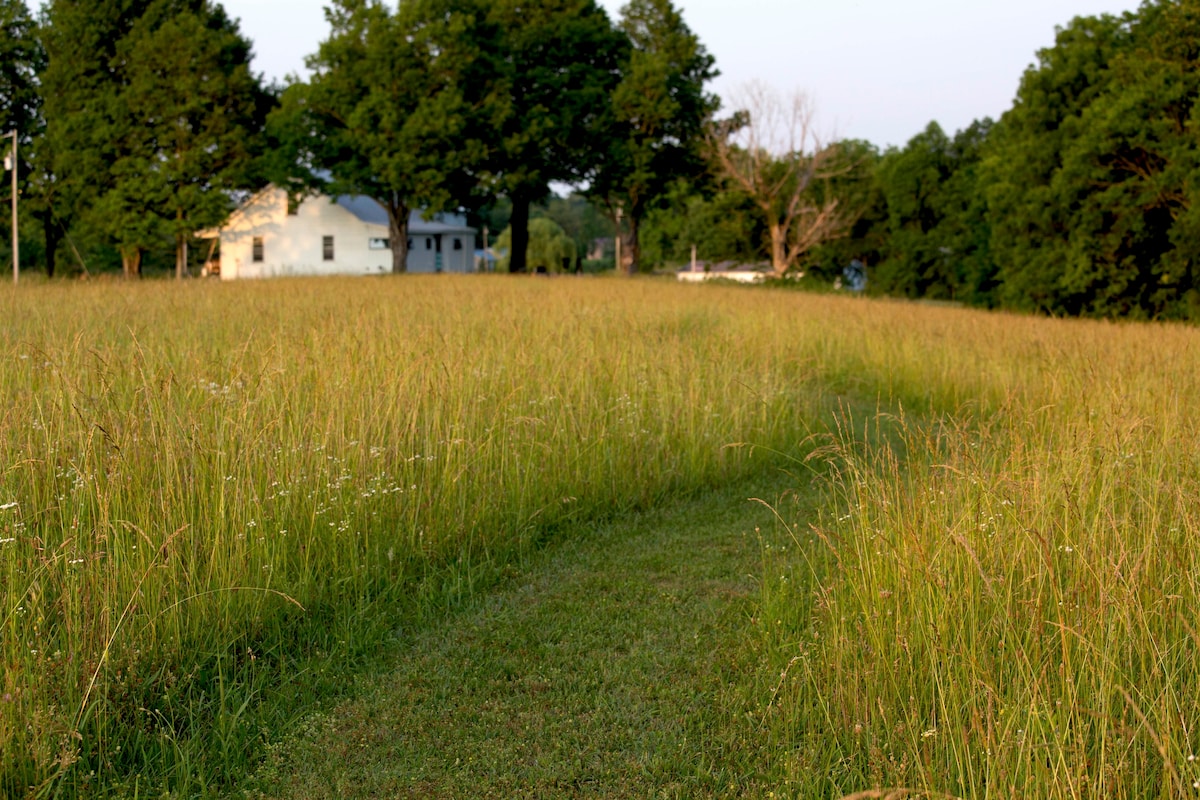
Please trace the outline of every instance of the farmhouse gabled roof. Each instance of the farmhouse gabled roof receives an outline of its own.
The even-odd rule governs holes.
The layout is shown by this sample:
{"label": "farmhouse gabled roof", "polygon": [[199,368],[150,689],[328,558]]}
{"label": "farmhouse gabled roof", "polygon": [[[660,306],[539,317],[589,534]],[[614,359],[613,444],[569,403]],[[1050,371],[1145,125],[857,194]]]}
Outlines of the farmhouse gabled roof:
{"label": "farmhouse gabled roof", "polygon": [[[415,210],[410,213],[409,226],[409,234],[424,235],[432,235],[442,233],[473,233],[474,229],[467,225],[464,216],[453,214],[434,214],[431,219],[426,221],[421,212]],[[374,199],[362,196],[342,195],[336,198],[336,203],[362,221],[371,224],[388,226],[387,211]]]}

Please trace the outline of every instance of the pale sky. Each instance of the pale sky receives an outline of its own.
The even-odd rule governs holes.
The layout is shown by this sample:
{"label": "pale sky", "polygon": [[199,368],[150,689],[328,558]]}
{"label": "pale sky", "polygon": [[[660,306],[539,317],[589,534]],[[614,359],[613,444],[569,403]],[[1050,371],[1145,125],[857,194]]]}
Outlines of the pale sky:
{"label": "pale sky", "polygon": [[[1053,44],[1055,28],[1080,15],[1115,14],[1138,7],[1136,0],[807,0],[675,0],[685,19],[713,55],[722,74],[712,86],[720,95],[755,79],[785,91],[804,90],[816,104],[820,129],[837,137],[867,139],[878,145],[901,145],[935,119],[951,133],[984,116],[997,117],[1010,106],[1024,69],[1035,61],[1036,50]],[[326,0],[222,0],[225,7],[254,42],[255,68],[271,80],[304,71],[303,60],[328,33],[323,11]],[[626,0],[599,0],[614,18]]]}

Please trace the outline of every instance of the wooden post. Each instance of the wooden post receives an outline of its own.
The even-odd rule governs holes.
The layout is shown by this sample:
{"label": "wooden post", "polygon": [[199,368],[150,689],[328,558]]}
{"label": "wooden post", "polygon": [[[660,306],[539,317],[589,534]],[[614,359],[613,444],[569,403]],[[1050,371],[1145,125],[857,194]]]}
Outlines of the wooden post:
{"label": "wooden post", "polygon": [[12,198],[11,202],[12,210],[13,278],[14,285],[18,284],[19,278],[19,240],[18,217],[18,132],[14,129],[9,134],[12,138],[11,170],[12,174]]}

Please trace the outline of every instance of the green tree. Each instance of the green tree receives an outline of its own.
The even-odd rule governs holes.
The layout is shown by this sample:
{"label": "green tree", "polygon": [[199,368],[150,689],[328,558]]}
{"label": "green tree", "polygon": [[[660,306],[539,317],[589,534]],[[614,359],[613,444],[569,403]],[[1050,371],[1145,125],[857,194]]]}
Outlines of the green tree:
{"label": "green tree", "polygon": [[494,134],[489,162],[491,176],[490,189],[506,194],[512,202],[513,254],[510,271],[525,272],[524,254],[527,248],[531,207],[549,195],[551,181],[578,183],[592,178],[603,146],[604,118],[629,45],[627,37],[613,27],[609,18],[594,0],[498,0],[488,5],[488,18],[501,34],[494,53],[497,57],[486,109]]}
{"label": "green tree", "polygon": [[[548,217],[533,217],[529,222],[529,233],[525,256],[527,269],[542,272],[558,273],[564,271],[564,264],[574,264],[578,258],[576,242],[564,230],[558,223]],[[495,243],[495,249],[502,254],[497,264],[497,269],[501,271],[511,271],[513,229],[510,227],[505,229]]]}
{"label": "green tree", "polygon": [[880,175],[883,157],[876,146],[864,140],[843,140],[841,146],[850,169],[844,174],[831,178],[834,194],[845,198],[849,205],[860,211],[846,236],[824,242],[813,248],[805,258],[805,269],[807,273],[831,282],[841,277],[846,266],[856,259],[872,272],[880,263],[889,239],[887,203]]}
{"label": "green tree", "polygon": [[1065,245],[1066,258],[1059,284],[1061,301],[1070,313],[1148,317],[1179,316],[1197,308],[1195,270],[1200,249],[1196,244],[1196,176],[1200,170],[1197,124],[1200,120],[1200,11],[1192,2],[1145,3],[1131,25],[1132,46],[1113,57],[1107,89],[1088,105],[1081,118],[1086,135],[1066,148],[1058,181],[1073,188],[1078,204]]}
{"label": "green tree", "polygon": [[934,121],[920,134],[911,139],[903,150],[889,152],[879,172],[888,209],[889,235],[885,258],[876,276],[883,291],[912,296],[953,296],[954,286],[948,275],[949,267],[947,255],[934,233],[942,220],[939,197],[942,186],[953,170],[949,156],[950,141],[940,126]]}
{"label": "green tree", "polygon": [[619,26],[633,45],[623,66],[621,80],[613,90],[605,134],[605,146],[600,166],[592,180],[589,193],[606,203],[616,228],[618,210],[627,222],[623,251],[628,258],[628,272],[636,271],[642,263],[640,229],[650,209],[677,179],[701,174],[706,167],[702,150],[705,130],[720,101],[704,88],[717,74],[714,60],[687,25],[671,0],[632,0],[622,9]]}
{"label": "green tree", "polygon": [[643,263],[650,266],[681,265],[690,263],[691,249],[695,246],[697,259],[707,264],[724,262],[751,263],[770,256],[760,245],[769,239],[758,208],[750,196],[734,188],[714,186],[703,180],[681,180],[677,181],[648,213],[641,232],[643,248]]}
{"label": "green tree", "polygon": [[184,246],[192,229],[219,223],[230,210],[229,190],[252,186],[253,146],[271,100],[249,68],[251,47],[219,5],[205,0],[51,0],[43,32],[49,61],[43,78],[47,126],[45,156],[52,187],[48,200],[60,218],[97,230],[118,244],[126,277],[139,276],[143,251],[166,235],[176,240],[176,273],[182,275]]}
{"label": "green tree", "polygon": [[950,138],[935,121],[902,149],[888,152],[879,167],[878,179],[887,210],[887,239],[876,278],[884,291],[907,296],[965,300],[987,305],[994,273],[987,244],[988,238],[986,208],[980,189],[979,168],[993,122],[983,119]]}
{"label": "green tree", "polygon": [[1093,137],[1084,114],[1092,103],[1110,89],[1113,76],[1110,67],[1117,53],[1130,47],[1132,15],[1121,17],[1078,18],[1059,31],[1055,46],[1039,52],[1038,63],[1023,76],[1014,107],[1003,116],[996,140],[986,156],[985,166],[993,250],[1001,279],[1000,300],[1007,306],[1059,313],[1079,313],[1085,309],[1066,295],[1063,279],[1071,257],[1070,238],[1085,198],[1093,190],[1062,172],[1074,143]]}
{"label": "green tree", "polygon": [[1192,1],[1156,0],[1120,17],[1079,18],[1059,33],[1055,46],[1040,53],[1038,65],[1025,73],[1014,108],[1004,117],[1001,135],[986,167],[992,180],[989,193],[992,245],[1003,281],[1002,298],[1009,305],[1067,314],[1154,317],[1188,316],[1200,311],[1196,282],[1200,217],[1195,202],[1200,161],[1197,101],[1200,91],[1200,11]]}
{"label": "green tree", "polygon": [[[52,0],[44,8],[41,30],[47,61],[41,80],[44,101],[45,133],[36,149],[42,179],[38,194],[64,230],[87,226],[92,205],[113,183],[112,167],[116,158],[113,105],[122,79],[114,68],[118,44],[149,5],[149,0]],[[47,260],[53,260],[53,249],[47,241]],[[125,260],[125,268],[128,275],[132,262]]]}
{"label": "green tree", "polygon": [[949,154],[953,168],[941,194],[940,205],[943,219],[939,232],[943,247],[947,249],[953,262],[957,299],[975,305],[993,307],[997,304],[998,272],[990,247],[991,231],[986,198],[987,190],[983,161],[997,128],[993,120],[985,117],[955,134]]}
{"label": "green tree", "polygon": [[159,0],[134,26],[119,46],[117,56],[123,63],[126,83],[116,97],[122,136],[120,157],[112,167],[118,179],[100,207],[117,212],[121,233],[130,227],[148,231],[152,215],[176,243],[175,276],[182,277],[186,271],[187,243],[195,230],[220,224],[230,212],[230,191],[255,187],[258,181],[252,169],[265,117],[274,101],[250,70],[251,46],[220,5],[201,0]]}
{"label": "green tree", "polygon": [[[319,186],[332,193],[363,195],[377,200],[387,212],[394,273],[407,270],[409,212],[418,207],[433,212],[457,208],[472,192],[479,166],[487,154],[487,120],[480,118],[492,70],[486,60],[494,48],[490,26],[470,0],[411,0],[392,13],[379,0],[335,0],[326,13],[332,32],[307,63],[314,73],[308,83],[294,83],[285,90],[283,104],[272,125],[277,137],[295,145],[293,162],[309,174],[294,185]],[[313,170],[328,170],[329,180],[313,174]]]}
{"label": "green tree", "polygon": [[36,26],[23,0],[0,0],[0,124],[5,132],[16,130],[27,142],[40,123],[41,107],[38,74],[43,67],[44,53],[37,36]]}
{"label": "green tree", "polygon": [[553,220],[576,242],[577,250],[576,257],[581,261],[586,258],[592,243],[597,240],[611,235],[611,224],[587,196],[575,192],[565,197],[552,196],[543,209],[534,209],[531,213],[533,218],[545,216]]}

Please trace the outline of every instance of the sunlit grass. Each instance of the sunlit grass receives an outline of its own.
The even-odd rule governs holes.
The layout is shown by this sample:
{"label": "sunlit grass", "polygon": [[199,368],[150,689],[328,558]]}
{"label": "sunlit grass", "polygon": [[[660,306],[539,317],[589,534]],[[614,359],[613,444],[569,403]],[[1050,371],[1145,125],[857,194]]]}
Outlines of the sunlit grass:
{"label": "sunlit grass", "polygon": [[811,457],[795,475],[827,486],[825,514],[786,519],[798,545],[766,556],[761,623],[777,665],[759,730],[785,796],[831,796],[889,786],[968,797],[1163,797],[1190,793],[1199,778],[1200,664],[1200,335],[1191,328],[1067,322],[767,290],[687,287],[653,281],[440,278],[26,287],[0,294],[0,609],[4,654],[0,704],[0,788],[21,796],[29,786],[87,797],[116,780],[132,795],[144,784],[195,796],[227,789],[252,767],[263,745],[312,705],[341,691],[342,671],[429,608],[469,595],[516,558],[579,521],[604,518],[751,474],[781,456]]}
{"label": "sunlit grass", "polygon": [[11,793],[66,786],[85,795],[99,783],[146,774],[168,786],[202,790],[242,773],[263,735],[248,722],[263,697],[314,677],[310,658],[364,647],[352,641],[404,625],[388,615],[469,592],[477,577],[572,520],[604,517],[743,474],[752,467],[752,443],[788,450],[805,437],[818,405],[814,351],[797,332],[819,337],[823,325],[797,315],[796,298],[681,289],[671,285],[584,280],[453,279],[276,282],[247,285],[43,285],[4,294],[0,349],[0,591],[4,635],[0,727],[0,782]]}
{"label": "sunlit grass", "polygon": [[827,451],[830,506],[823,520],[795,520],[794,532],[804,558],[788,560],[765,594],[786,687],[769,729],[796,796],[834,796],[889,786],[960,797],[1144,798],[1194,795],[1200,776],[1200,625],[1200,334],[1191,328],[1062,322],[899,307],[886,310],[911,356],[895,358],[892,387],[910,396],[926,386],[931,404],[880,404],[880,414],[844,418]]}

